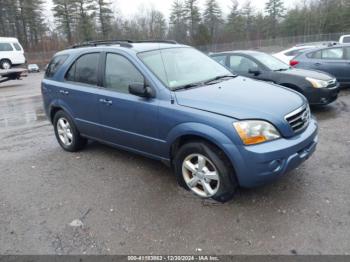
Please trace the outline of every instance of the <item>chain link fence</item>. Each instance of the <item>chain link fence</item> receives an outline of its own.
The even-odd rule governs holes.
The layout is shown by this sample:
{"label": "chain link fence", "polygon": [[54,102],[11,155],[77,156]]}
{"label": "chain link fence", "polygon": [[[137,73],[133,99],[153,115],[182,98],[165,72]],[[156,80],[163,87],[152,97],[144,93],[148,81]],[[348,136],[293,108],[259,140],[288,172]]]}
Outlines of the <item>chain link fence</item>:
{"label": "chain link fence", "polygon": [[42,52],[26,52],[25,55],[27,62],[27,64],[35,64],[39,65],[40,68],[45,68],[45,67],[50,61],[53,56],[57,51],[44,51]]}
{"label": "chain link fence", "polygon": [[333,41],[338,42],[341,35],[350,33],[332,33],[330,34],[320,34],[299,36],[283,37],[272,39],[263,39],[247,41],[239,41],[228,43],[216,44],[200,46],[197,46],[198,49],[204,52],[219,52],[235,50],[245,50],[252,49],[270,53],[278,52],[296,45],[299,44],[314,42]]}
{"label": "chain link fence", "polygon": [[[298,36],[287,37],[283,37],[272,39],[263,39],[247,41],[237,41],[229,43],[216,44],[201,46],[197,46],[198,49],[204,52],[218,52],[234,50],[244,50],[251,49],[258,50],[270,53],[277,52],[288,48],[298,44],[313,42],[328,41],[338,41],[341,35],[350,33],[333,33],[331,34],[321,34]],[[52,57],[58,50],[55,51],[35,52],[29,52],[25,54],[28,64],[38,64],[42,69],[48,64]]]}

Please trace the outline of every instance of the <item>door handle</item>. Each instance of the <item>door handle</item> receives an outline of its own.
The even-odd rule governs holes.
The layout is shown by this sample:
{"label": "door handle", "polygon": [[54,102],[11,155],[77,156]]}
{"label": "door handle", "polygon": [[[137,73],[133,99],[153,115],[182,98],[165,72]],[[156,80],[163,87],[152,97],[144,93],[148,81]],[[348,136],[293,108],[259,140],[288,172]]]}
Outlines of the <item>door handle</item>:
{"label": "door handle", "polygon": [[69,93],[69,92],[64,90],[60,90],[59,92],[64,95],[68,95]]}
{"label": "door handle", "polygon": [[106,99],[99,99],[99,102],[102,103],[106,104],[107,105],[111,105],[114,103],[110,100]]}
{"label": "door handle", "polygon": [[320,63],[315,63],[316,66],[320,66],[322,64]]}

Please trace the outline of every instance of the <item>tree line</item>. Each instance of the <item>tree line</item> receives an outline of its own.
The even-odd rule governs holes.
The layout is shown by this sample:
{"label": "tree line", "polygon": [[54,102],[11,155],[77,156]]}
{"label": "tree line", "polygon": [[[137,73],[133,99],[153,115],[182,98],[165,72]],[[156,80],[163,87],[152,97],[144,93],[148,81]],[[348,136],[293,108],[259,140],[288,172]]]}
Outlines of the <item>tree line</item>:
{"label": "tree line", "polygon": [[147,39],[173,39],[179,42],[198,46],[203,45],[274,38],[278,37],[333,33],[350,31],[350,0],[295,0],[295,5],[287,10],[284,5],[283,0],[268,0],[263,10],[257,10],[253,1],[248,0],[240,6],[236,0],[232,0],[231,5],[226,7],[225,13],[216,0],[206,0],[203,8],[199,8],[199,0],[173,0],[169,17],[165,17],[163,13],[153,7],[139,8],[135,15],[130,18],[123,17],[118,10],[114,10],[110,0],[53,0],[52,14],[54,23],[50,22],[45,12],[43,0],[0,0],[0,36],[10,36],[17,37],[27,50],[58,49],[79,42],[104,39],[130,39],[134,40]]}

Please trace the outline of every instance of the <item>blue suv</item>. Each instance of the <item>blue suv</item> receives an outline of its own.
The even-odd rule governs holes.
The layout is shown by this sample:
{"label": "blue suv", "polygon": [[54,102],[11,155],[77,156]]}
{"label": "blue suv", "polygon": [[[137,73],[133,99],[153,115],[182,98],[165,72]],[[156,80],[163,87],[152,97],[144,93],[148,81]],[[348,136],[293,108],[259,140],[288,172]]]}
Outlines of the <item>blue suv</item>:
{"label": "blue suv", "polygon": [[165,162],[173,168],[180,185],[202,198],[211,198],[223,202],[231,199],[237,186],[252,187],[260,185],[279,177],[298,166],[314,152],[317,142],[317,123],[311,116],[307,100],[302,95],[283,87],[234,75],[224,67],[196,49],[170,41],[152,42],[110,41],[112,42],[91,42],[57,53],[49,64],[42,85],[42,91],[45,110],[54,127],[56,138],[63,149],[72,152],[79,150],[85,145],[88,139],[94,140]]}

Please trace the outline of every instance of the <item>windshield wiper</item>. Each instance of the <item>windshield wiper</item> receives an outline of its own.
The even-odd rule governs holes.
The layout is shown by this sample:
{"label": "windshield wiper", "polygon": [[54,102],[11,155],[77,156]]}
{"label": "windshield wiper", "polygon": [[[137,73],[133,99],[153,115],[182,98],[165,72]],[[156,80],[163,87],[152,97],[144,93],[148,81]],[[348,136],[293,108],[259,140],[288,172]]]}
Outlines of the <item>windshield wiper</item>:
{"label": "windshield wiper", "polygon": [[196,83],[192,83],[177,87],[172,90],[174,91],[188,89],[195,87],[198,87],[203,85],[203,83],[202,82],[198,82]]}
{"label": "windshield wiper", "polygon": [[281,68],[273,71],[276,71],[274,72],[286,71],[290,69],[291,68]]}
{"label": "windshield wiper", "polygon": [[208,80],[203,83],[206,84],[211,84],[211,83],[222,79],[229,78],[234,78],[238,76],[236,75],[220,75],[222,76],[218,76],[214,78]]}

